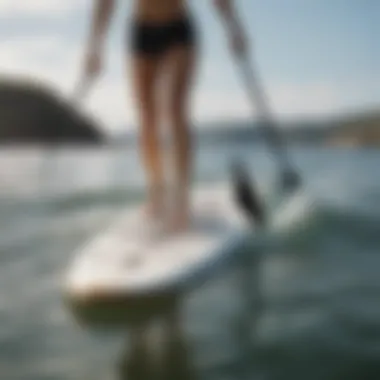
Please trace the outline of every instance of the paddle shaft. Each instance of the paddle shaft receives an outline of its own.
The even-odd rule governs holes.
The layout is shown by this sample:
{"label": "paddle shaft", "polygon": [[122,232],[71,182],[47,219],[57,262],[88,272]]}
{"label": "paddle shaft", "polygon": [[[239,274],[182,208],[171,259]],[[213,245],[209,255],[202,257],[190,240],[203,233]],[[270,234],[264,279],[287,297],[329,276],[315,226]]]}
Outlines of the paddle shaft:
{"label": "paddle shaft", "polygon": [[272,147],[277,158],[282,167],[290,167],[289,158],[286,149],[285,142],[276,124],[271,111],[268,105],[268,101],[266,97],[265,92],[253,68],[253,64],[249,59],[248,55],[244,54],[239,56],[235,55],[241,74],[244,86],[251,104],[257,110],[259,118],[260,127],[265,134],[270,146]]}

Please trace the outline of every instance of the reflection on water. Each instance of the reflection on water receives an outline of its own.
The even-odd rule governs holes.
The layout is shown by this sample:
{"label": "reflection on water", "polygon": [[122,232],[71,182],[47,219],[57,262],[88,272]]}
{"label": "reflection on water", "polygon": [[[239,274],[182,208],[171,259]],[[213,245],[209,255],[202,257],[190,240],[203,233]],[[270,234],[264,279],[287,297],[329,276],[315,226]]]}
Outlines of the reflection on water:
{"label": "reflection on water", "polygon": [[136,327],[131,331],[131,339],[127,344],[122,354],[121,360],[119,364],[119,376],[121,380],[138,379],[181,379],[188,380],[195,379],[195,369],[191,362],[191,354],[186,341],[185,333],[181,327],[180,316],[180,311],[175,308],[171,312],[177,315],[167,315],[162,319],[160,328],[157,335],[157,326],[153,325]]}

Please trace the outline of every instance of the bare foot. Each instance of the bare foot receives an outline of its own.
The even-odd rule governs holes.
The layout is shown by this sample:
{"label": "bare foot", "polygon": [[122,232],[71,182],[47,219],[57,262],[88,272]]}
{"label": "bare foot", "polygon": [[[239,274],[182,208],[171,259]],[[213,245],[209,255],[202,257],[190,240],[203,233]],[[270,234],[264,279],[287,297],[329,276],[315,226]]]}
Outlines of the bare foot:
{"label": "bare foot", "polygon": [[178,233],[188,229],[190,224],[190,217],[188,207],[184,204],[183,204],[178,207],[174,211],[169,222],[169,228],[170,232],[174,233]]}
{"label": "bare foot", "polygon": [[159,220],[162,215],[162,213],[163,209],[161,204],[157,204],[150,201],[147,201],[143,208],[144,215],[149,219],[154,220]]}
{"label": "bare foot", "polygon": [[144,214],[148,219],[153,221],[157,221],[162,219],[164,215],[164,203],[163,199],[162,194],[161,192],[156,192],[152,194],[154,195],[149,196],[149,197],[143,209],[144,210]]}

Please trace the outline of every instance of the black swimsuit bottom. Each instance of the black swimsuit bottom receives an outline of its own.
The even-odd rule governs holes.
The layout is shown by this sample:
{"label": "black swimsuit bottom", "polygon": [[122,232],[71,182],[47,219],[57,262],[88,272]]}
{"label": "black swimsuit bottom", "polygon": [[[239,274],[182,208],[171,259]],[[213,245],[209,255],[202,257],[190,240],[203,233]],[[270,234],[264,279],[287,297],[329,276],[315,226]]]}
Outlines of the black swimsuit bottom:
{"label": "black swimsuit bottom", "polygon": [[146,22],[136,21],[135,22],[132,27],[132,39],[131,44],[133,54],[140,55],[159,56],[165,53],[173,47],[183,47],[190,48],[195,45],[195,32],[193,24],[189,17],[184,16],[184,17],[169,22],[157,24],[150,24]]}

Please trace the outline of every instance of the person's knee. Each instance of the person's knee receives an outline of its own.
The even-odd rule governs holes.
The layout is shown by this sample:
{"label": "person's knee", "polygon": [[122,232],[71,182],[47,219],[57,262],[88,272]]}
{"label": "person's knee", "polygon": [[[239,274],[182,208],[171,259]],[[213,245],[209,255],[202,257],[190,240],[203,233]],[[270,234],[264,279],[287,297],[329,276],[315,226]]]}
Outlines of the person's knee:
{"label": "person's knee", "polygon": [[156,115],[152,112],[145,112],[141,114],[140,125],[140,141],[146,146],[152,146],[156,144],[156,139],[158,131],[157,124]]}
{"label": "person's knee", "polygon": [[153,108],[147,108],[141,111],[140,120],[141,127],[144,133],[145,132],[155,130],[157,125],[156,114]]}
{"label": "person's knee", "polygon": [[169,115],[169,121],[171,125],[174,132],[178,131],[187,130],[188,126],[188,117],[187,112],[181,107],[177,107],[175,106],[170,108]]}

